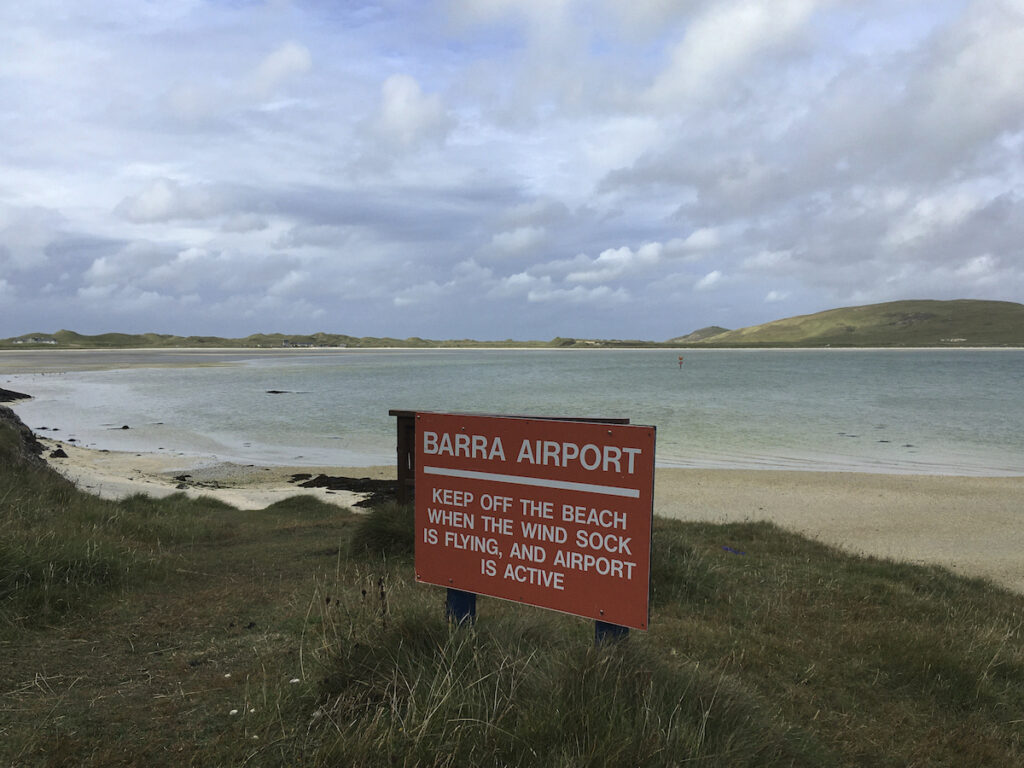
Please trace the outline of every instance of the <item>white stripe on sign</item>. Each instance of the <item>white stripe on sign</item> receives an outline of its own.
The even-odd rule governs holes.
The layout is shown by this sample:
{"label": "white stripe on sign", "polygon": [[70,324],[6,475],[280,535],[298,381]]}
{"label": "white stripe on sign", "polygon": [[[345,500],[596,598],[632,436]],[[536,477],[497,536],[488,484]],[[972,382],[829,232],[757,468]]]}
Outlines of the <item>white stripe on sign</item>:
{"label": "white stripe on sign", "polygon": [[508,475],[485,472],[428,466],[423,466],[424,474],[470,479],[486,480],[496,482],[558,489],[583,491],[607,495],[634,498],[640,498],[640,490],[632,488],[624,488],[566,481],[553,480],[541,478]]}

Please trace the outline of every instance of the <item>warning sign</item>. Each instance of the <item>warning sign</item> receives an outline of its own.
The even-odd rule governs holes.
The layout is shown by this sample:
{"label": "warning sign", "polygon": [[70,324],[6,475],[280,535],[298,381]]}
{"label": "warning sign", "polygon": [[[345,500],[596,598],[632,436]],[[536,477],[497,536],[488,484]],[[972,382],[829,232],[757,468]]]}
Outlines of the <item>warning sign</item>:
{"label": "warning sign", "polygon": [[539,606],[631,628],[647,629],[655,440],[655,427],[505,417],[426,413],[417,413],[415,462],[416,576],[418,581]]}

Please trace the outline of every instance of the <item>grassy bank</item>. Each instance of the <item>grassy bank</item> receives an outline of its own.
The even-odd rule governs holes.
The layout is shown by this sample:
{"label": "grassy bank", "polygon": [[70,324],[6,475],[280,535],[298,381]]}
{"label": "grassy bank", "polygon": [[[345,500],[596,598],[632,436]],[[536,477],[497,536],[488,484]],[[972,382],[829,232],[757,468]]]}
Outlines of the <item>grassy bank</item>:
{"label": "grassy bank", "polygon": [[408,514],[392,506],[361,517],[299,497],[255,513],[178,497],[107,502],[82,494],[24,456],[14,432],[0,423],[0,765],[516,765],[591,766],[956,765],[1017,766],[1024,763],[1024,598],[941,570],[852,557],[765,524],[707,525],[656,521],[651,629],[618,646],[593,649],[592,623],[482,597],[475,629],[451,630],[443,619],[443,591],[413,583]]}

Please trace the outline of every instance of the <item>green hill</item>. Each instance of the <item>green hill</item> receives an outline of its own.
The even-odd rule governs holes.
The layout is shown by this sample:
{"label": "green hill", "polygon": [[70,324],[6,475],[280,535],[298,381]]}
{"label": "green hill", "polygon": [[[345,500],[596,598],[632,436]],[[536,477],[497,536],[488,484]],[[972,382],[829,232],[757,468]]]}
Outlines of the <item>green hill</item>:
{"label": "green hill", "polygon": [[698,345],[743,347],[754,346],[793,346],[808,347],[841,346],[860,347],[1024,346],[1024,305],[1011,302],[971,300],[936,301],[932,300],[910,300],[829,310],[814,314],[798,316],[709,336],[698,341]]}
{"label": "green hill", "polygon": [[668,341],[671,343],[677,343],[688,344],[696,342],[704,341],[714,336],[729,332],[729,330],[720,326],[708,326],[692,332],[684,336],[676,337]]}

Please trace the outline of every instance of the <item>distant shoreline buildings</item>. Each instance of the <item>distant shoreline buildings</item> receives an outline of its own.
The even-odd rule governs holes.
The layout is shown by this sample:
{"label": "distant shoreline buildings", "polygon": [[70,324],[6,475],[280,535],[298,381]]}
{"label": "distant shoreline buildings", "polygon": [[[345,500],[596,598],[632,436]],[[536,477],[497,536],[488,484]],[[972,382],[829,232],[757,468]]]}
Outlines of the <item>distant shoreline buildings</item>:
{"label": "distant shoreline buildings", "polygon": [[47,337],[41,337],[31,336],[33,337],[23,338],[13,340],[13,344],[42,344],[55,345],[58,343],[56,339]]}

